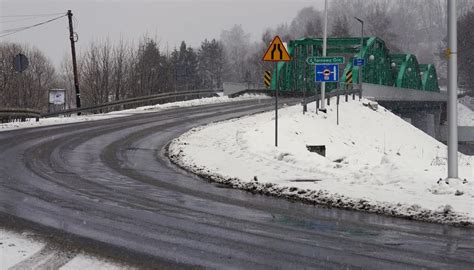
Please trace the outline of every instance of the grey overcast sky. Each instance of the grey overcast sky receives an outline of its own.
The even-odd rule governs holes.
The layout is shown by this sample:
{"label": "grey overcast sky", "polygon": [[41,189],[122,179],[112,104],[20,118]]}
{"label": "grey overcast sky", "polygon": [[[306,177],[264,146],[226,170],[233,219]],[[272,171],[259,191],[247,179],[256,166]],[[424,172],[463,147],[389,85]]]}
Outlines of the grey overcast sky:
{"label": "grey overcast sky", "polygon": [[[241,24],[246,32],[251,33],[251,40],[259,40],[265,28],[272,27],[285,22],[290,22],[295,16],[298,10],[304,7],[313,6],[322,10],[323,0],[242,0],[180,0],[176,1],[150,0],[75,0],[0,0],[0,31],[29,25],[46,20],[43,18],[38,18],[34,20],[24,20],[18,17],[4,17],[15,15],[61,13],[71,9],[77,21],[77,26],[75,30],[79,36],[79,41],[76,45],[78,52],[87,47],[91,41],[109,38],[112,42],[121,39],[137,42],[144,34],[157,38],[160,42],[161,49],[172,49],[183,40],[194,47],[199,46],[200,42],[205,39],[219,38],[221,31],[229,28],[236,24]],[[69,57],[70,50],[68,37],[67,16],[51,23],[5,37],[0,37],[0,41],[12,41],[34,45],[45,53],[58,68],[64,56]]]}

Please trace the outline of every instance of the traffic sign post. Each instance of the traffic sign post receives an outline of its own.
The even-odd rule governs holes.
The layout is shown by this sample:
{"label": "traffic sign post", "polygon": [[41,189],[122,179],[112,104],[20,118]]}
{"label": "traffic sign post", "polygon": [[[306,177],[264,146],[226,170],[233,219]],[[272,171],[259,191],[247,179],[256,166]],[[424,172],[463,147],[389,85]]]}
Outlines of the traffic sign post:
{"label": "traffic sign post", "polygon": [[275,62],[274,65],[274,70],[276,70],[277,71],[275,76],[276,82],[275,102],[275,147],[278,147],[278,100],[279,82],[279,77],[277,68],[278,68],[277,62]]}
{"label": "traffic sign post", "polygon": [[333,57],[321,57],[313,56],[307,58],[306,61],[309,65],[326,64],[344,64],[345,62],[345,61],[344,57],[337,56]]}
{"label": "traffic sign post", "polygon": [[275,37],[270,44],[265,53],[263,57],[263,61],[277,62],[282,61],[291,61],[291,58],[284,45],[279,36],[275,36]]}
{"label": "traffic sign post", "polygon": [[275,36],[275,37],[270,44],[265,53],[262,60],[265,61],[274,62],[274,67],[276,83],[275,96],[275,147],[279,146],[278,145],[278,100],[279,82],[278,61],[291,61],[291,58],[279,36]]}
{"label": "traffic sign post", "polygon": [[360,66],[365,66],[365,59],[361,58],[354,58],[353,61],[353,66],[362,67]]}
{"label": "traffic sign post", "polygon": [[339,66],[337,65],[316,65],[315,68],[315,81],[318,82],[338,82],[339,76]]}
{"label": "traffic sign post", "polygon": [[[316,72],[315,81],[317,82],[321,82],[321,102],[324,103],[325,101],[325,82],[337,82],[339,78],[339,64],[345,64],[345,58],[341,56],[336,56],[328,57],[324,55],[323,57],[315,56],[308,57],[306,60],[307,64],[311,65],[315,65]],[[326,112],[324,104],[321,105],[321,111]],[[316,112],[319,111],[317,107]]]}

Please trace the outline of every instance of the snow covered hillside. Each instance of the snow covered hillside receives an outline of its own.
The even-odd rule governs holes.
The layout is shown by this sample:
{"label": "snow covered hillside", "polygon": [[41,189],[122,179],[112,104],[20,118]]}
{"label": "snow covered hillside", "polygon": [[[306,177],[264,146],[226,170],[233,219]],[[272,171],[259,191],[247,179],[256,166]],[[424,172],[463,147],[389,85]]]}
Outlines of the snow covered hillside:
{"label": "snow covered hillside", "polygon": [[[308,104],[309,112],[303,116],[301,106],[291,106],[279,111],[279,148],[274,147],[274,112],[270,112],[213,124],[191,130],[171,143],[169,149],[170,158],[179,165],[213,180],[229,184],[235,187],[256,192],[333,206],[443,223],[474,224],[474,158],[460,154],[460,180],[447,183],[437,180],[446,178],[446,146],[416,128],[380,106],[376,112],[365,105],[368,100],[344,102],[340,103],[340,124],[336,126],[336,107],[334,99],[328,109],[328,114],[315,114],[315,103]],[[326,157],[308,151],[306,145],[326,145]]]}

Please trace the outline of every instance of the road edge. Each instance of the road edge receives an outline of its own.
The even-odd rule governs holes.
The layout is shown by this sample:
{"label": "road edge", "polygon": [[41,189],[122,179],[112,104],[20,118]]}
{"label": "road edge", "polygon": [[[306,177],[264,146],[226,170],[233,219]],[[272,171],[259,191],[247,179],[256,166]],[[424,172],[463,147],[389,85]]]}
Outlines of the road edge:
{"label": "road edge", "polygon": [[187,143],[184,140],[186,136],[198,131],[208,125],[229,120],[223,120],[192,128],[169,142],[165,147],[164,151],[165,155],[173,164],[186,171],[194,174],[210,182],[218,183],[233,188],[250,192],[254,194],[259,194],[294,201],[302,202],[309,205],[315,205],[332,208],[336,208],[348,210],[358,211],[424,222],[441,224],[467,228],[474,228],[474,223],[469,221],[469,217],[455,212],[449,207],[447,207],[441,211],[436,211],[423,208],[416,205],[405,205],[382,202],[379,204],[363,199],[355,199],[336,193],[331,193],[325,190],[317,190],[303,189],[295,187],[287,187],[272,183],[261,183],[257,181],[246,182],[236,177],[227,177],[211,171],[207,168],[193,162],[193,164],[187,164],[182,160],[185,155],[178,145]]}

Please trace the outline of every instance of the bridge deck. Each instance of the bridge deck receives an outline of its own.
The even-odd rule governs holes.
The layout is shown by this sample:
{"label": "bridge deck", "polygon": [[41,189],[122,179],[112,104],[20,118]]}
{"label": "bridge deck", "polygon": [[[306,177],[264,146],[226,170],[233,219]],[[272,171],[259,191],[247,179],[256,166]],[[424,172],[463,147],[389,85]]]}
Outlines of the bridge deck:
{"label": "bridge deck", "polygon": [[363,83],[362,88],[362,93],[363,97],[369,97],[373,98],[377,101],[397,101],[420,102],[441,102],[443,103],[447,101],[447,92],[433,92],[407,89],[373,84]]}

